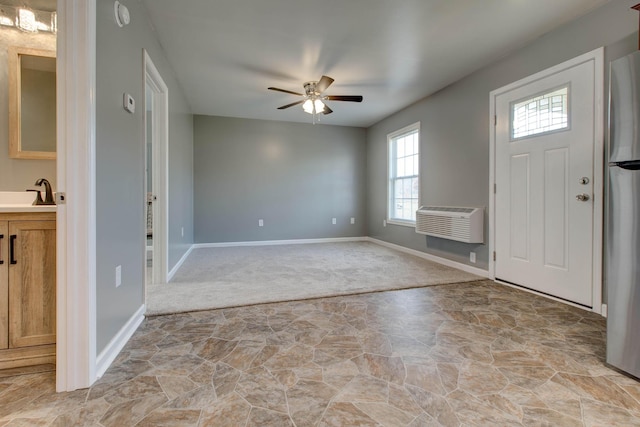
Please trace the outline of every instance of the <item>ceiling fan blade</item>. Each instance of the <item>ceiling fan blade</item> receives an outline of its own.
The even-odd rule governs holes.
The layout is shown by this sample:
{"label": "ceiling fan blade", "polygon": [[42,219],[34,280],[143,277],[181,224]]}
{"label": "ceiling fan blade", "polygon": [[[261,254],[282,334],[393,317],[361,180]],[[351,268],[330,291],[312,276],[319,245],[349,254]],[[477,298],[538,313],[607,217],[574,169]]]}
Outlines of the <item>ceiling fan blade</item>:
{"label": "ceiling fan blade", "polygon": [[325,104],[324,110],[321,112],[325,115],[330,114],[334,111]]}
{"label": "ceiling fan blade", "polygon": [[296,105],[302,104],[305,100],[306,99],[302,99],[302,100],[295,102],[279,107],[277,108],[280,110],[286,109]]}
{"label": "ceiling fan blade", "polygon": [[339,96],[341,95],[329,95],[324,97],[324,99],[332,101],[341,101],[358,102],[362,102],[363,98],[362,96],[345,95]]}
{"label": "ceiling fan blade", "polygon": [[321,93],[325,91],[334,81],[334,79],[327,76],[323,75],[316,85],[315,89],[317,93]]}
{"label": "ceiling fan blade", "polygon": [[269,87],[268,90],[270,90],[282,92],[286,93],[301,96],[305,96],[302,94],[297,92],[291,91],[284,89],[272,87]]}

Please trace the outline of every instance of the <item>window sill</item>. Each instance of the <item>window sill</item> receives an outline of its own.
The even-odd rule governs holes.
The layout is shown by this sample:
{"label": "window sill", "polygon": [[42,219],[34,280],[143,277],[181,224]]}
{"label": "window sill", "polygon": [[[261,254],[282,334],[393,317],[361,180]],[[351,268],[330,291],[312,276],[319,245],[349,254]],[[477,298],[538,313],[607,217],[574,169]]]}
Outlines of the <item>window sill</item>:
{"label": "window sill", "polygon": [[417,222],[413,221],[406,221],[398,220],[388,219],[386,220],[387,224],[389,224],[403,226],[408,227],[415,228]]}

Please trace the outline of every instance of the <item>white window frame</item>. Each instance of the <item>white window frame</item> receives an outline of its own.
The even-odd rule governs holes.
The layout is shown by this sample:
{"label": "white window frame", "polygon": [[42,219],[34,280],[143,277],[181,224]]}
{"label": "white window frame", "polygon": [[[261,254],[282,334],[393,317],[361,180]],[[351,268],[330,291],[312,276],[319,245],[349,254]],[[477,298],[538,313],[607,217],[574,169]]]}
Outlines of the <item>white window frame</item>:
{"label": "white window frame", "polygon": [[411,227],[415,227],[416,224],[415,220],[406,220],[391,217],[392,209],[391,211],[392,197],[394,190],[392,187],[392,178],[391,173],[393,169],[393,165],[392,162],[396,159],[392,155],[393,141],[398,138],[409,133],[418,131],[418,174],[413,176],[418,177],[418,206],[421,206],[420,177],[420,167],[421,163],[420,158],[421,147],[420,138],[421,134],[420,129],[420,122],[416,122],[391,133],[387,135],[387,172],[386,177],[387,181],[386,214],[386,220],[387,224],[391,224]]}

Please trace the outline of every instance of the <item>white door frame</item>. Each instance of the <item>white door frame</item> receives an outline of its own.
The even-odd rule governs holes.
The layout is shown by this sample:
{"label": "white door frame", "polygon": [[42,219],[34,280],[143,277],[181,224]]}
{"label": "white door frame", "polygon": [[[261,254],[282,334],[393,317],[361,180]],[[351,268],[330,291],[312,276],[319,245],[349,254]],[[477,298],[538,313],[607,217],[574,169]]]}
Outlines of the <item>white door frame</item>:
{"label": "white door frame", "polygon": [[69,391],[90,386],[96,379],[96,172],[95,131],[96,109],[95,91],[96,83],[96,0],[57,0],[57,9],[59,31],[57,37],[57,190],[65,194],[66,204],[58,204],[57,211],[57,342],[56,391]]}
{"label": "white door frame", "polygon": [[[152,277],[154,283],[166,283],[168,276],[168,252],[167,248],[168,232],[168,110],[168,88],[146,50],[143,49],[144,66],[143,67],[144,73],[143,77],[146,91],[146,84],[153,90],[152,126],[153,144],[152,161],[153,187],[157,200],[153,202],[153,252]],[[143,141],[146,148],[147,140],[146,133],[148,128],[145,123],[145,137]],[[145,263],[146,261],[146,240],[144,245]],[[145,195],[146,193],[146,173],[145,175]],[[145,95],[145,113],[147,110]],[[145,301],[146,299],[146,286],[145,288]]]}
{"label": "white door frame", "polygon": [[[604,166],[604,48],[601,47],[560,64],[490,92],[490,156],[490,166],[489,189],[490,196],[489,215],[489,277],[495,281],[495,262],[494,258],[496,226],[495,219],[496,208],[495,203],[496,132],[496,98],[505,93],[582,63],[590,61],[594,61],[594,101],[595,105],[594,114],[594,121],[593,186],[593,250],[592,269],[593,285],[592,290],[593,312],[602,314],[602,261],[603,248]],[[565,301],[560,301],[573,305]],[[579,305],[575,306],[585,308]]]}

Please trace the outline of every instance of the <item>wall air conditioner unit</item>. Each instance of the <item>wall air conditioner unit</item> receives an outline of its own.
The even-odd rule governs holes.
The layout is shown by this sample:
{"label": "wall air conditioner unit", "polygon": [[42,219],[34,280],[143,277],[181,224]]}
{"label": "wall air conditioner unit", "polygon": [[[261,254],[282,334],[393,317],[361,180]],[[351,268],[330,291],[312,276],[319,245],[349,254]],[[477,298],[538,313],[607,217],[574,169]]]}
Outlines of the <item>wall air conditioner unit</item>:
{"label": "wall air conditioner unit", "polygon": [[484,226],[484,208],[460,207],[422,206],[416,213],[416,232],[422,234],[452,240],[468,243],[483,243],[484,238],[483,234]]}

